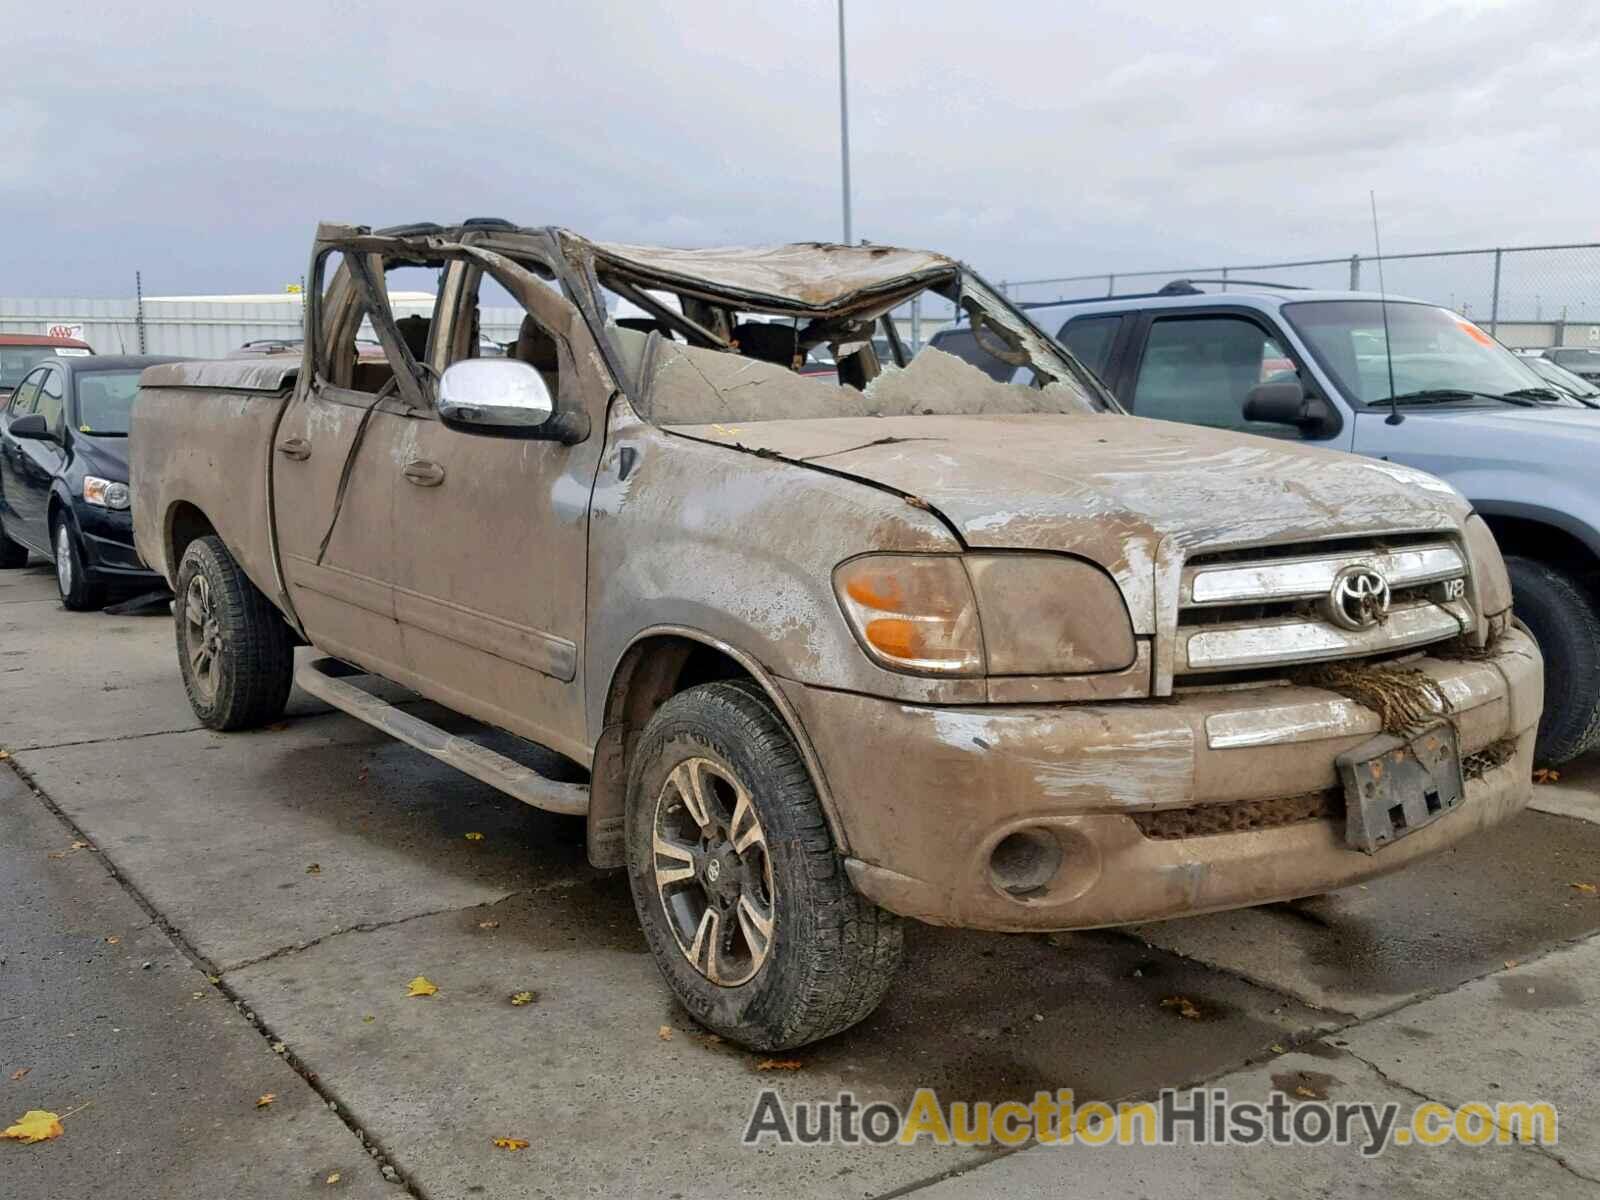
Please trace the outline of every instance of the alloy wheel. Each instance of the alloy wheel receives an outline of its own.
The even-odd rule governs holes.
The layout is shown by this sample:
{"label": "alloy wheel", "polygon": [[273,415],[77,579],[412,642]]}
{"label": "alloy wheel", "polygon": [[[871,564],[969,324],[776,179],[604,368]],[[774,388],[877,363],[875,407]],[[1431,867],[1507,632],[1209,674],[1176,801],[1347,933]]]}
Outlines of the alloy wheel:
{"label": "alloy wheel", "polygon": [[677,765],[666,780],[656,802],[652,844],[655,887],[678,946],[692,966],[712,983],[726,987],[739,986],[754,977],[768,957],[775,933],[773,874],[765,835],[747,789],[725,768],[704,757],[694,757]]}
{"label": "alloy wheel", "polygon": [[55,562],[59,591],[63,597],[70,596],[74,585],[74,576],[70,533],[64,521],[57,524],[55,547]]}
{"label": "alloy wheel", "polygon": [[216,695],[222,641],[220,629],[213,607],[208,580],[203,573],[196,573],[191,579],[185,595],[184,619],[186,627],[185,643],[194,684],[205,700],[210,702]]}

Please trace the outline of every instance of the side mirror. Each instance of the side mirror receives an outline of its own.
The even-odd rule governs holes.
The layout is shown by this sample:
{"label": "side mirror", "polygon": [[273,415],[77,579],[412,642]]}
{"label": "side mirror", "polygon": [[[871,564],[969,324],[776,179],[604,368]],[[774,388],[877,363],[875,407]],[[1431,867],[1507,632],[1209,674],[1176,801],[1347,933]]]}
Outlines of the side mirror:
{"label": "side mirror", "polygon": [[529,364],[510,357],[466,359],[449,366],[440,378],[437,409],[444,424],[465,431],[495,436],[550,440],[573,445],[586,439],[589,432],[589,420],[584,412],[558,413],[544,376]]}
{"label": "side mirror", "polygon": [[1259,384],[1248,392],[1243,403],[1244,420],[1296,426],[1305,432],[1314,432],[1322,428],[1331,418],[1332,414],[1325,400],[1307,394],[1302,383],[1297,379]]}
{"label": "side mirror", "polygon": [[13,438],[31,440],[54,440],[44,415],[36,412],[20,416],[11,423],[8,431]]}

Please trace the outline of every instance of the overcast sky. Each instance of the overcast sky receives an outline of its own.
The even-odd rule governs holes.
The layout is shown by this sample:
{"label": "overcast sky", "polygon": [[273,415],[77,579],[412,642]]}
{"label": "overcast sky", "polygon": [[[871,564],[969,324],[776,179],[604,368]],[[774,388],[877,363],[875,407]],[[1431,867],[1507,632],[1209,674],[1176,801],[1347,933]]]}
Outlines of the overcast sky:
{"label": "overcast sky", "polygon": [[[553,4],[286,3],[4,4],[7,78],[0,100],[4,243],[0,295],[130,295],[135,268],[151,294],[277,290],[300,275],[318,218],[385,224],[492,214],[531,224],[561,223],[602,238],[689,245],[840,237],[836,32],[833,0],[627,0]],[[1057,0],[849,0],[848,21],[856,237],[953,251],[996,279],[1344,254],[1371,249],[1368,189],[1377,189],[1386,251],[1600,239],[1596,104],[1600,88],[1600,6],[1567,2],[1238,5],[1217,2],[1061,3]]]}

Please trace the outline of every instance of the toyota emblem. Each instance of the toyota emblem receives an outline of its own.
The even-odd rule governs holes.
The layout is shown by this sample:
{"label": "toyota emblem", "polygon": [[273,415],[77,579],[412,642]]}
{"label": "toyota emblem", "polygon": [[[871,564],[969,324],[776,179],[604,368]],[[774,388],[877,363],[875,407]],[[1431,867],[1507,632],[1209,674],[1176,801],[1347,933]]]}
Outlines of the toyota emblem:
{"label": "toyota emblem", "polygon": [[1373,567],[1353,564],[1340,570],[1334,580],[1327,601],[1328,616],[1337,626],[1354,631],[1369,629],[1387,619],[1390,603],[1390,589],[1387,579]]}

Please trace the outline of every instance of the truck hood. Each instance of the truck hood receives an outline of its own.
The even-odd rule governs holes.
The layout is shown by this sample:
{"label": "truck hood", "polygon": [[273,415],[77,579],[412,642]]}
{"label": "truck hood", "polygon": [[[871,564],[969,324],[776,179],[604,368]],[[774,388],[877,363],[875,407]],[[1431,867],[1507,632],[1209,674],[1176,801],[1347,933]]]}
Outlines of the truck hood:
{"label": "truck hood", "polygon": [[868,417],[675,427],[678,432],[771,455],[891,488],[940,514],[969,547],[1063,551],[1096,561],[1120,581],[1142,633],[1152,624],[1154,576],[1158,558],[1229,546],[1317,540],[1368,533],[1457,527],[1470,509],[1450,486],[1418,470],[1270,439],[1114,414],[1011,415]]}

